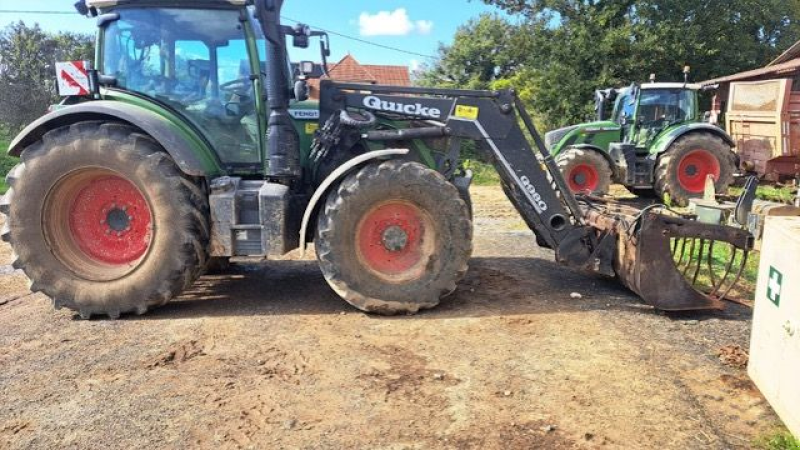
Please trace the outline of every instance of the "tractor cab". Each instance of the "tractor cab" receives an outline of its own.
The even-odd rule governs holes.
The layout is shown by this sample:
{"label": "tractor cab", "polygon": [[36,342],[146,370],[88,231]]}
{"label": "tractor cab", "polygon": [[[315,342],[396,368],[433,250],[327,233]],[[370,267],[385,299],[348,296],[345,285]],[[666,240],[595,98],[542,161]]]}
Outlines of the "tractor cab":
{"label": "tractor cab", "polygon": [[699,85],[679,83],[649,83],[641,85],[635,85],[618,91],[611,118],[613,122],[620,126],[621,133],[620,137],[621,141],[635,145],[638,153],[647,153],[650,145],[661,133],[673,127],[686,123],[699,121],[697,93],[701,89]]}

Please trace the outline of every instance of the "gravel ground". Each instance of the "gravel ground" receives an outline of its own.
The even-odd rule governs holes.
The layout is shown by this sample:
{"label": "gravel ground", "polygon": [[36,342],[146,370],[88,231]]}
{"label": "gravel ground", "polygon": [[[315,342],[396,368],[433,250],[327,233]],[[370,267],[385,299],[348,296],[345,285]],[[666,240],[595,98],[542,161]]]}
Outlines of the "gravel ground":
{"label": "gravel ground", "polygon": [[721,348],[747,347],[751,311],[734,303],[723,313],[670,315],[653,311],[615,282],[565,269],[552,262],[552,253],[539,249],[498,188],[476,188],[476,249],[469,274],[456,293],[435,310],[410,317],[385,318],[365,315],[347,306],[328,288],[313,260],[273,261],[260,266],[238,266],[226,275],[205,277],[180,299],[145,316],[112,321],[80,321],[67,311],[54,312],[47,297],[27,293],[27,279],[10,268],[10,248],[0,246],[0,449],[226,448],[376,449],[641,448],[646,449],[745,448],[777,420],[740,365],[724,365],[718,356]]}

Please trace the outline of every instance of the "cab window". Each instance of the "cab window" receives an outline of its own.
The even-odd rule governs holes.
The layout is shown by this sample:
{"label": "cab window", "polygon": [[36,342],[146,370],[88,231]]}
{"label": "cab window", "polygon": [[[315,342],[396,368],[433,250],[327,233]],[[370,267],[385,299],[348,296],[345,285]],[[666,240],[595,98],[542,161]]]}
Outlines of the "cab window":
{"label": "cab window", "polygon": [[237,164],[256,164],[260,161],[258,121],[256,117],[255,98],[245,37],[238,10],[205,10],[185,8],[152,9],[148,8],[120,8],[120,18],[107,26],[104,31],[102,67],[105,74],[115,76],[119,87],[153,98],[179,112],[201,130],[214,147],[223,162]]}

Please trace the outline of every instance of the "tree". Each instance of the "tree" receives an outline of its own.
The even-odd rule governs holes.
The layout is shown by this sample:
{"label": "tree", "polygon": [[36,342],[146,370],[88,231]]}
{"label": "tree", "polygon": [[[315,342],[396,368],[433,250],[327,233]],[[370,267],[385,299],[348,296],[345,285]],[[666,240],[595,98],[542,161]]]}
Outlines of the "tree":
{"label": "tree", "polygon": [[[442,84],[452,87],[515,87],[540,123],[549,129],[585,120],[592,112],[592,93],[596,88],[623,85],[647,79],[654,72],[660,80],[682,80],[681,70],[684,65],[692,66],[692,80],[702,80],[763,66],[800,38],[800,0],[482,0],[515,16],[515,24],[496,16],[488,16],[494,22],[485,26],[503,30],[488,33],[479,26],[484,18],[469,23],[460,29],[452,46],[441,48],[439,58],[422,78],[425,82]],[[461,55],[476,55],[465,59]]]}
{"label": "tree", "polygon": [[514,47],[507,44],[518,36],[514,27],[497,15],[484,14],[460,27],[456,32],[453,46],[440,45],[437,61],[423,70],[418,83],[427,86],[455,87],[473,89],[488,89],[493,81],[507,77],[517,66],[520,55],[516,52]]}
{"label": "tree", "polygon": [[92,36],[73,33],[63,33],[53,34],[45,32],[37,25],[29,27],[22,21],[8,26],[0,32],[0,124],[13,132],[18,130],[46,112],[47,107],[58,100],[56,89],[54,63],[60,61],[91,59],[94,45]]}

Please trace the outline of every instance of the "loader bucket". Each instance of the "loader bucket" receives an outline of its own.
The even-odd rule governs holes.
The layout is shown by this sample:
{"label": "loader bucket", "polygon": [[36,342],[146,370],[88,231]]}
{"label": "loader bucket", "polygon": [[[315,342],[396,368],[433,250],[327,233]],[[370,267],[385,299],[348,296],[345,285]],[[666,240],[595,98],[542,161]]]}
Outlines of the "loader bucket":
{"label": "loader bucket", "polygon": [[[743,273],[749,253],[753,246],[753,237],[748,231],[732,227],[701,223],[682,216],[657,213],[652,210],[639,211],[619,205],[607,205],[604,212],[592,211],[587,212],[587,221],[594,227],[618,235],[614,266],[615,272],[624,285],[636,293],[646,302],[658,309],[668,311],[707,310],[718,310],[724,307],[723,301],[737,284]],[[721,261],[720,255],[725,255],[727,260]]]}

